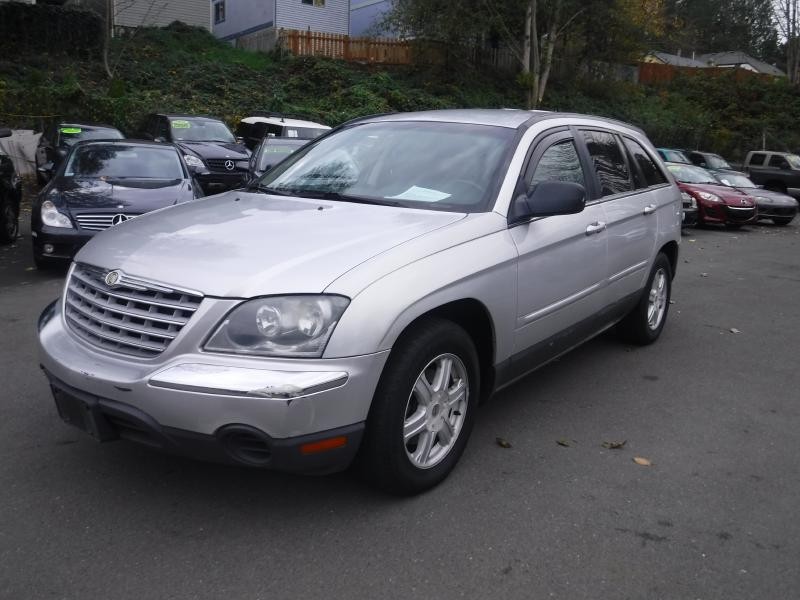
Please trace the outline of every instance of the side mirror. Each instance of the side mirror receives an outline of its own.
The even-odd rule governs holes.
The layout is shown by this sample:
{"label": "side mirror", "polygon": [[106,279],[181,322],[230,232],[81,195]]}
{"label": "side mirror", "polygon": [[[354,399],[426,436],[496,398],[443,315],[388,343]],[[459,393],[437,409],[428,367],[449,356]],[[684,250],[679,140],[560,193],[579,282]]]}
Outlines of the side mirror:
{"label": "side mirror", "polygon": [[0,138],[4,138],[12,136],[13,133],[11,129],[7,128],[0,128]]}
{"label": "side mirror", "polygon": [[42,166],[37,169],[37,171],[41,176],[44,181],[48,181],[51,179],[52,175],[52,171],[46,167]]}
{"label": "side mirror", "polygon": [[240,136],[236,136],[235,141],[236,139],[236,143],[240,144],[244,144],[245,142],[244,138]]}
{"label": "side mirror", "polygon": [[509,217],[510,222],[518,222],[537,217],[577,214],[584,210],[586,193],[584,187],[577,183],[557,181],[545,181],[538,184],[525,195],[521,195],[514,201]]}
{"label": "side mirror", "polygon": [[68,154],[68,149],[63,147],[59,147],[57,148],[56,149],[56,153],[57,159],[61,160],[65,158]]}

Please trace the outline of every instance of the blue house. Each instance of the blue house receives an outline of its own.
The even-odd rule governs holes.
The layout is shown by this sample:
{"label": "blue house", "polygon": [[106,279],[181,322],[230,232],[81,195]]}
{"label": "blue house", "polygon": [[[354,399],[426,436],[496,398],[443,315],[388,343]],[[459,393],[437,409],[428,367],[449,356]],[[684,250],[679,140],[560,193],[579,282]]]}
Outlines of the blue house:
{"label": "blue house", "polygon": [[348,34],[350,19],[350,0],[212,0],[212,30],[215,36],[223,40],[244,42],[248,39],[266,39],[275,38],[279,29],[308,30],[325,33]]}

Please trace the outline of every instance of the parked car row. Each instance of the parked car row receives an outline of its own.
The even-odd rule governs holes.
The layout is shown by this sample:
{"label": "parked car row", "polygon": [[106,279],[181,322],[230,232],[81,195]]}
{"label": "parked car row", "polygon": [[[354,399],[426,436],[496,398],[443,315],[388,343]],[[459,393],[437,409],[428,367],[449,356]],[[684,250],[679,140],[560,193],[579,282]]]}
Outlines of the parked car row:
{"label": "parked car row", "polygon": [[[724,158],[714,153],[667,148],[657,148],[658,152],[678,181],[684,197],[685,225],[721,224],[733,228],[767,219],[780,226],[788,225],[798,213],[798,203],[789,193],[800,194],[800,157],[785,152],[751,152],[747,155],[744,166],[748,173],[734,170]],[[696,205],[696,215],[692,204]]]}
{"label": "parked car row", "polygon": [[[106,125],[75,123],[57,123],[42,134],[36,154],[37,176],[45,185],[32,207],[31,228],[34,262],[40,268],[72,258],[82,246],[98,232],[154,210],[245,185],[307,142],[309,136],[319,135],[330,128],[305,121],[306,128],[295,128],[296,120],[288,120],[287,129],[276,132],[289,137],[275,137],[276,129],[264,130],[265,136],[251,153],[222,121],[208,117],[179,114],[154,113],[148,117],[137,140],[126,139],[121,131]],[[18,227],[18,202],[11,199],[6,212],[14,211],[13,226]],[[9,217],[0,224],[12,223]],[[267,117],[255,117],[260,122]]]}

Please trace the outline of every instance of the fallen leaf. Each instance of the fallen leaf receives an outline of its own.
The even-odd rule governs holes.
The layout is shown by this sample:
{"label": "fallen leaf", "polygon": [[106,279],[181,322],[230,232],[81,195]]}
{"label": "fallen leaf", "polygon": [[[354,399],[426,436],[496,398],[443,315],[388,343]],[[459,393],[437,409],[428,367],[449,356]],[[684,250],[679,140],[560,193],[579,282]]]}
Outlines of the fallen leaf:
{"label": "fallen leaf", "polygon": [[635,463],[641,466],[650,466],[653,464],[652,463],[649,459],[641,457],[634,457],[633,460]]}
{"label": "fallen leaf", "polygon": [[742,332],[736,328],[732,328],[731,327],[730,332],[734,334],[738,334]]}
{"label": "fallen leaf", "polygon": [[670,300],[669,303],[670,305],[674,305],[675,303],[675,301],[674,300]]}
{"label": "fallen leaf", "polygon": [[621,449],[626,445],[627,440],[621,441],[605,441],[601,444],[603,448],[615,450],[617,449]]}
{"label": "fallen leaf", "polygon": [[496,441],[496,442],[500,447],[505,448],[511,448],[512,444],[503,438],[497,436]]}
{"label": "fallen leaf", "polygon": [[35,267],[28,267],[27,266],[26,271],[31,271],[35,270]]}
{"label": "fallen leaf", "polygon": [[562,438],[556,441],[557,444],[564,447],[570,447],[571,445],[570,441],[568,439]]}
{"label": "fallen leaf", "polygon": [[708,273],[701,273],[700,276],[706,278],[704,277],[708,277]]}

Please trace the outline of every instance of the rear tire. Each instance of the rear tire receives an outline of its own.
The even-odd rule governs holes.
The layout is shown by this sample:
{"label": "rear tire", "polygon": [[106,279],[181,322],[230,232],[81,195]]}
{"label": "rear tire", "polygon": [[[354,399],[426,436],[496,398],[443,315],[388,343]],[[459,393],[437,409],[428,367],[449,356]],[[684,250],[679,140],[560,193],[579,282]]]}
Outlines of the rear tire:
{"label": "rear tire", "polygon": [[464,450],[473,426],[480,392],[479,361],[475,346],[468,334],[453,322],[437,317],[425,317],[405,332],[394,346],[379,382],[371,407],[364,438],[359,452],[358,466],[368,481],[377,487],[394,494],[407,495],[420,493],[437,485],[452,471]]}
{"label": "rear tire", "polygon": [[671,296],[672,270],[669,260],[665,254],[659,253],[655,260],[642,295],[637,305],[618,325],[618,332],[624,340],[639,345],[648,345],[656,341],[660,335],[666,322]]}
{"label": "rear tire", "polygon": [[0,244],[9,244],[15,242],[19,234],[19,222],[17,209],[12,201],[9,197],[0,198]]}
{"label": "rear tire", "polygon": [[776,217],[772,219],[773,223],[777,226],[784,226],[788,225],[792,221],[794,217],[782,217],[780,218]]}

